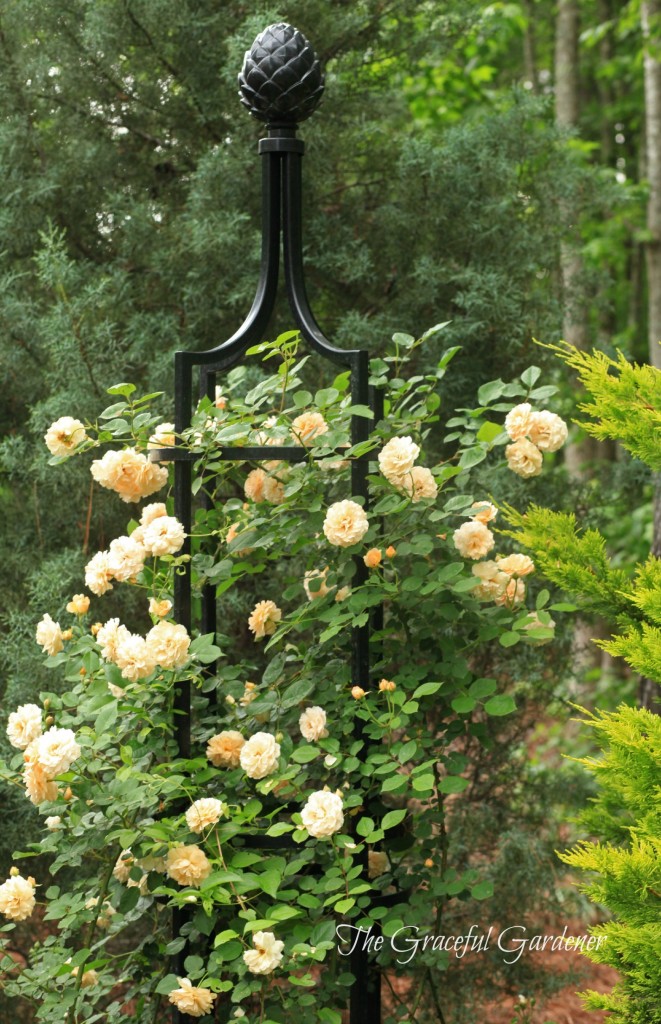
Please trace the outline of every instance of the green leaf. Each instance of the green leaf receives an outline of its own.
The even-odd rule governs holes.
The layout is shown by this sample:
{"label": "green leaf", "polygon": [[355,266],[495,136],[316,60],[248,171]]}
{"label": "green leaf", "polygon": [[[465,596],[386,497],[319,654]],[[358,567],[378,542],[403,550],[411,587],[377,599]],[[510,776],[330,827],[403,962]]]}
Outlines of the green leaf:
{"label": "green leaf", "polygon": [[398,773],[396,773],[385,780],[381,787],[381,792],[393,792],[405,790],[409,781],[408,776]]}
{"label": "green leaf", "polygon": [[136,391],[136,385],[129,383],[120,383],[107,389],[107,393],[113,395],[122,395],[128,398],[132,394]]}
{"label": "green leaf", "polygon": [[480,428],[476,434],[476,438],[478,441],[490,443],[496,440],[503,432],[503,427],[487,420]]}
{"label": "green leaf", "polygon": [[550,598],[550,593],[547,589],[543,589],[538,595],[536,601],[536,610],[539,611],[547,604]]}
{"label": "green leaf", "polygon": [[104,706],[96,717],[94,729],[98,737],[102,736],[110,732],[112,727],[117,719],[118,715],[118,702],[112,699],[112,702]]}
{"label": "green leaf", "polygon": [[509,695],[496,695],[486,702],[484,706],[484,710],[488,715],[500,717],[512,713],[516,708],[516,704],[513,698]]}
{"label": "green leaf", "polygon": [[175,989],[179,988],[180,984],[177,976],[173,974],[168,974],[161,979],[156,987],[155,992],[158,994],[166,995]]}
{"label": "green leaf", "polygon": [[412,785],[413,789],[419,792],[423,792],[432,790],[435,782],[435,778],[433,774],[428,773],[428,774],[417,775],[412,777]]}
{"label": "green leaf", "polygon": [[491,897],[494,891],[494,887],[492,881],[483,881],[472,887],[470,891],[473,898],[477,900],[482,900]]}
{"label": "green leaf", "polygon": [[295,749],[290,756],[293,761],[300,764],[306,764],[316,759],[320,753],[319,749],[310,745],[305,745]]}
{"label": "green leaf", "polygon": [[519,633],[511,631],[507,631],[499,636],[499,643],[504,647],[510,647],[516,645],[522,639]]}
{"label": "green leaf", "polygon": [[474,698],[470,696],[459,696],[451,701],[451,706],[456,713],[461,714],[466,714],[471,712],[476,706],[476,702]]}
{"label": "green leaf", "polygon": [[275,899],[278,888],[282,880],[282,876],[280,872],[274,869],[270,869],[257,876],[259,884],[262,890]]}
{"label": "green leaf", "polygon": [[398,825],[406,817],[407,811],[406,809],[398,809],[389,811],[386,813],[381,821],[381,828],[385,831]]}
{"label": "green leaf", "polygon": [[464,450],[459,460],[459,466],[463,469],[468,469],[482,462],[486,457],[486,450],[480,447],[472,447]]}
{"label": "green leaf", "polygon": [[446,776],[439,780],[438,787],[439,791],[445,794],[459,793],[465,790],[469,784],[469,780],[459,776]]}
{"label": "green leaf", "polygon": [[416,740],[410,740],[401,747],[396,756],[401,763],[404,763],[412,758],[416,753],[418,749],[418,744]]}
{"label": "green leaf", "polygon": [[479,388],[478,393],[478,401],[481,406],[486,406],[503,395],[506,385],[500,378],[486,383]]}
{"label": "green leaf", "polygon": [[540,377],[542,372],[540,368],[536,366],[531,366],[524,371],[521,375],[520,378],[523,384],[528,388],[532,388]]}
{"label": "green leaf", "polygon": [[346,898],[337,902],[334,906],[334,910],[339,914],[343,914],[349,911],[355,904],[355,898]]}
{"label": "green leaf", "polygon": [[443,682],[426,682],[417,687],[413,694],[413,698],[415,699],[436,693],[443,685]]}
{"label": "green leaf", "polygon": [[361,817],[356,826],[356,831],[360,836],[365,837],[371,834],[375,828],[375,823],[371,817]]}

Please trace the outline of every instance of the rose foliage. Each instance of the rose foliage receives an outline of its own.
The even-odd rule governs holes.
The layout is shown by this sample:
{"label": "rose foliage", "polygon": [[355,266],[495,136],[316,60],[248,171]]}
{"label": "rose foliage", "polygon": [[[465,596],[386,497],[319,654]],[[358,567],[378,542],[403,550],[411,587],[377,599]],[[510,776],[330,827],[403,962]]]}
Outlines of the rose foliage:
{"label": "rose foliage", "polygon": [[[498,511],[487,495],[471,490],[472,469],[490,458],[522,475],[536,475],[567,435],[564,424],[541,406],[555,389],[536,386],[540,371],[531,367],[514,383],[490,382],[480,389],[477,408],[456,413],[442,461],[427,460],[441,403],[439,386],[457,349],[445,351],[432,374],[412,375],[407,368],[418,346],[436,344],[443,324],[419,339],[395,334],[393,355],[371,361],[372,385],[385,389],[385,418],[370,425],[369,441],[350,447],[350,415],[372,418],[369,408],[351,406],[348,372],[314,394],[303,385],[311,375],[293,332],[250,350],[261,359],[258,371],[232,369],[215,399],[203,399],[182,438],[152,411],[157,395],[138,396],[130,383],[109,388],[113,401],[95,423],[81,423],[67,409],[46,436],[55,467],[74,456],[90,458],[93,479],[135,510],[126,533],[92,556],[62,624],[45,612],[36,632],[56,681],[34,704],[12,710],[7,731],[17,755],[0,770],[5,783],[23,787],[44,818],[43,840],[15,858],[50,857],[50,879],[27,877],[15,867],[0,890],[6,944],[17,921],[41,914],[45,926],[24,967],[6,970],[6,992],[33,1003],[39,1022],[162,1021],[172,1004],[191,1018],[218,1012],[258,1020],[339,1023],[353,977],[336,938],[336,925],[380,926],[386,937],[405,924],[432,930],[448,900],[487,899],[492,889],[479,865],[459,874],[447,860],[451,806],[468,786],[470,765],[455,740],[490,742],[489,720],[514,712],[515,700],[474,668],[489,645],[542,644],[554,634],[543,596],[532,611],[528,589],[534,564],[494,534]],[[191,635],[175,618],[174,579],[190,565],[195,610],[203,587],[215,588],[221,612],[232,591],[251,595],[242,633]],[[175,441],[194,454],[193,489],[197,504],[190,539],[171,511],[172,463],[154,460]],[[217,457],[223,446],[302,445],[304,462],[224,462]],[[351,630],[372,621],[373,682],[361,688],[351,676]],[[183,680],[193,686],[192,757],[179,757],[172,695]],[[104,612],[104,601],[120,600],[123,587],[143,593],[143,614],[128,622]],[[351,492],[351,461],[369,459],[369,503]],[[394,956],[387,946],[379,956],[386,966]]]}

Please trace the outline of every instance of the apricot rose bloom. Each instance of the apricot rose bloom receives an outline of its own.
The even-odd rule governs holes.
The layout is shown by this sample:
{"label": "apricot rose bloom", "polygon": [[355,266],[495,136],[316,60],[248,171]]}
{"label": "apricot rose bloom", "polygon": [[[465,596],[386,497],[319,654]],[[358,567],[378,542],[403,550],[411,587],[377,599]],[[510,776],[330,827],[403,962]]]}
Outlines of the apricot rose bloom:
{"label": "apricot rose bloom", "polygon": [[35,907],[35,897],[34,892],[36,884],[32,878],[23,878],[19,873],[8,878],[0,887],[0,913],[14,921],[21,921],[30,917]]}
{"label": "apricot rose bloom", "polygon": [[111,541],[108,551],[107,564],[107,570],[110,575],[119,582],[124,582],[135,579],[143,569],[146,553],[145,549],[134,536],[122,536]]}
{"label": "apricot rose bloom", "polygon": [[240,753],[246,741],[239,731],[231,730],[225,730],[210,738],[206,750],[206,757],[214,766],[232,768],[238,767],[240,763]]}
{"label": "apricot rose bloom", "polygon": [[506,573],[510,576],[522,577],[534,572],[535,568],[534,562],[529,556],[518,553],[514,553],[504,557],[502,556],[497,557],[497,563],[499,571]]}
{"label": "apricot rose bloom", "polygon": [[85,584],[91,592],[97,596],[102,596],[108,591],[113,589],[112,584],[113,575],[109,563],[109,556],[107,551],[101,551],[96,554],[87,564],[85,568]]}
{"label": "apricot rose bloom", "polygon": [[53,656],[63,650],[63,635],[59,623],[53,621],[50,615],[46,613],[37,626],[35,637],[37,643],[42,646],[43,652],[49,655]]}
{"label": "apricot rose bloom", "polygon": [[42,734],[42,711],[36,704],[26,704],[18,707],[16,711],[9,715],[6,732],[10,743],[14,748],[24,750],[36,739]]}
{"label": "apricot rose bloom", "polygon": [[528,434],[530,441],[534,444],[543,452],[556,452],[567,442],[568,430],[566,423],[556,414],[546,410],[531,413]]}
{"label": "apricot rose bloom", "polygon": [[282,610],[271,600],[263,600],[256,604],[248,620],[248,627],[255,635],[255,640],[263,639],[267,635],[272,635],[275,631],[278,623],[282,617]]}
{"label": "apricot rose bloom", "polygon": [[409,473],[405,473],[397,487],[407,493],[414,504],[425,499],[433,499],[437,497],[438,491],[438,486],[430,470],[426,467],[414,466]]}
{"label": "apricot rose bloom", "polygon": [[196,845],[182,845],[169,850],[166,860],[166,872],[168,876],[182,886],[198,887],[211,873],[212,867],[203,850]]}
{"label": "apricot rose bloom", "polygon": [[189,978],[177,978],[180,987],[171,991],[168,996],[169,1001],[181,1012],[193,1017],[201,1017],[210,1013],[217,995],[206,989],[194,986]]}
{"label": "apricot rose bloom", "polygon": [[316,411],[309,411],[301,414],[293,420],[291,430],[292,436],[296,442],[308,446],[312,443],[313,439],[327,432],[328,426],[322,414]]}
{"label": "apricot rose bloom", "polygon": [[528,402],[517,405],[507,415],[505,421],[505,429],[512,441],[516,441],[527,436],[530,430],[530,419],[532,412],[532,406]]}
{"label": "apricot rose bloom", "polygon": [[277,767],[280,755],[280,746],[271,734],[263,732],[257,732],[242,747],[240,753],[240,763],[247,776],[254,779],[262,779],[272,773]]}
{"label": "apricot rose bloom", "polygon": [[154,556],[160,556],[170,554],[174,554],[180,550],[184,543],[186,535],[182,524],[174,517],[165,515],[155,518],[143,529],[142,538],[142,544],[147,553]]}
{"label": "apricot rose bloom", "polygon": [[26,788],[26,794],[33,805],[38,806],[43,802],[56,800],[58,795],[58,786],[49,776],[37,761],[29,761],[25,766],[23,775]]}
{"label": "apricot rose bloom", "polygon": [[284,941],[276,939],[272,932],[255,932],[253,936],[253,943],[254,949],[243,952],[243,959],[250,972],[256,974],[269,974],[279,965],[283,958]]}
{"label": "apricot rose bloom", "polygon": [[121,671],[122,677],[134,683],[148,677],[155,670],[156,663],[151,650],[148,646],[144,637],[128,632],[118,637],[116,648],[114,662]]}
{"label": "apricot rose bloom", "polygon": [[257,503],[265,501],[264,490],[264,484],[267,477],[263,469],[258,468],[251,471],[246,478],[244,485],[244,493],[246,498]]}
{"label": "apricot rose bloom", "polygon": [[495,505],[487,501],[478,501],[472,503],[471,508],[476,510],[472,515],[472,518],[481,522],[485,525],[496,518],[498,514],[498,510]]}
{"label": "apricot rose bloom", "polygon": [[46,445],[51,454],[55,456],[68,456],[88,438],[82,422],[69,416],[64,416],[55,421],[48,429],[44,437]]}
{"label": "apricot rose bloom", "polygon": [[509,468],[516,474],[524,478],[533,477],[541,473],[543,458],[542,454],[538,447],[525,438],[521,438],[505,448],[505,453]]}
{"label": "apricot rose bloom", "polygon": [[140,522],[140,526],[144,528],[150,525],[155,519],[167,516],[167,509],[165,504],[161,502],[155,502],[147,505],[143,508],[139,522]]}
{"label": "apricot rose bloom", "polygon": [[185,817],[188,826],[191,831],[199,834],[212,825],[217,823],[224,812],[224,808],[222,802],[215,798],[202,798],[195,801],[186,812]]}
{"label": "apricot rose bloom", "polygon": [[301,818],[304,827],[313,838],[325,838],[330,836],[341,829],[344,822],[342,798],[338,794],[325,790],[321,790],[311,794],[301,812]]}
{"label": "apricot rose bloom", "polygon": [[494,547],[495,541],[492,533],[485,524],[474,519],[466,522],[453,533],[453,542],[462,557],[473,559],[481,559]]}
{"label": "apricot rose bloom", "polygon": [[108,450],[101,459],[92,462],[91,471],[93,478],[103,487],[115,491],[124,502],[136,502],[160,489],[167,483],[168,469],[152,462],[143,454],[138,452],[134,447],[122,450]]}
{"label": "apricot rose bloom", "polygon": [[66,608],[67,611],[77,616],[82,616],[89,610],[90,600],[88,596],[83,594],[75,594],[70,602],[67,603]]}
{"label": "apricot rose bloom", "polygon": [[415,444],[410,436],[392,438],[380,451],[378,457],[379,466],[382,473],[387,480],[398,487],[404,474],[410,473],[420,452],[419,446]]}
{"label": "apricot rose bloom", "polygon": [[81,754],[81,749],[76,740],[74,732],[70,729],[66,728],[51,727],[48,731],[36,739],[28,749],[29,760],[38,764],[43,770],[47,777],[52,778],[67,771],[71,765]]}
{"label": "apricot rose bloom", "polygon": [[157,665],[165,669],[183,668],[189,660],[189,650],[191,639],[184,625],[162,620],[147,633],[146,640],[146,645],[149,655]]}
{"label": "apricot rose bloom", "polygon": [[328,736],[328,730],[326,729],[327,717],[325,710],[317,705],[304,710],[299,719],[299,726],[301,733],[306,740],[312,742]]}
{"label": "apricot rose bloom", "polygon": [[323,525],[323,531],[329,543],[341,547],[348,547],[357,543],[363,538],[369,527],[369,521],[363,508],[352,500],[343,500],[332,505],[328,508]]}

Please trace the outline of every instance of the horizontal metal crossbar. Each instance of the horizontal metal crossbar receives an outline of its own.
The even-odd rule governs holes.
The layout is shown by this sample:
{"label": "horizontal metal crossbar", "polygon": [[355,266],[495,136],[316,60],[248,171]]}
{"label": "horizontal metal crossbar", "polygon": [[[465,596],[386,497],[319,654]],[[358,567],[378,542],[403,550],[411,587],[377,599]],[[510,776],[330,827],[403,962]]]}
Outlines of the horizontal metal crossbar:
{"label": "horizontal metal crossbar", "polygon": [[[334,456],[345,460],[347,453],[346,449],[333,449],[331,453],[317,453],[307,448],[284,446],[230,446],[218,448],[218,452],[214,454],[214,459],[222,461],[288,461],[293,463],[324,459]],[[157,462],[176,462],[180,461],[193,462],[201,459],[201,453],[192,452],[180,446],[161,449],[153,449],[149,451],[150,460]],[[365,458],[365,455],[352,458],[352,462]]]}

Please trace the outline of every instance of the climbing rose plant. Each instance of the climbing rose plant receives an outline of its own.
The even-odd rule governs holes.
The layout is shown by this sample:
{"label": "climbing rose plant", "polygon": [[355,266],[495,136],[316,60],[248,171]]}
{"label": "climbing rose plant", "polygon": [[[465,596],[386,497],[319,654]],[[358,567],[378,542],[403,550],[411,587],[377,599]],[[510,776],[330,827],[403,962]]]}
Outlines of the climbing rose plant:
{"label": "climbing rose plant", "polygon": [[[48,879],[12,868],[0,891],[5,933],[37,913],[48,936],[34,946],[24,969],[4,960],[6,992],[32,1002],[39,1022],[162,1021],[170,1004],[192,1019],[221,1011],[249,1021],[340,1021],[352,979],[336,938],[336,925],[380,926],[387,937],[403,922],[395,892],[405,893],[407,921],[426,929],[449,897],[485,899],[492,890],[478,868],[457,876],[446,862],[445,800],[467,788],[467,758],[452,750],[452,740],[468,733],[484,739],[483,719],[513,712],[515,700],[473,670],[474,656],[488,644],[546,643],[554,634],[543,600],[529,610],[527,588],[535,564],[525,555],[506,551],[492,531],[499,511],[487,495],[470,489],[474,466],[502,456],[521,477],[534,476],[567,436],[563,420],[538,406],[555,389],[535,386],[540,372],[533,367],[514,383],[490,382],[479,389],[479,407],[450,419],[449,458],[429,466],[424,449],[438,416],[440,383],[457,349],[445,351],[433,374],[406,376],[414,351],[438,334],[443,324],[419,339],[395,334],[393,355],[371,361],[372,385],[386,389],[385,417],[360,446],[349,443],[350,416],[372,416],[350,402],[348,372],[314,395],[302,386],[305,362],[293,332],[250,350],[265,362],[257,378],[244,367],[233,369],[213,400],[203,399],[181,438],[151,410],[159,395],[138,396],[130,383],[108,389],[114,400],[94,424],[63,415],[44,436],[55,466],[73,456],[90,457],[92,478],[128,505],[133,515],[126,532],[90,558],[62,625],[46,610],[35,632],[58,685],[10,713],[6,729],[17,756],[0,770],[5,783],[22,787],[45,821],[42,840],[15,858],[51,857]],[[191,635],[174,617],[174,579],[189,560],[195,601],[205,585],[216,589],[223,623],[233,616],[232,634]],[[187,554],[183,525],[172,515],[170,471],[162,450],[178,443],[194,454],[193,491],[199,498]],[[373,635],[373,681],[367,690],[351,678],[351,629],[365,625],[380,604],[385,618]],[[304,462],[228,463],[217,459],[223,445],[303,445]],[[183,679],[193,684],[192,757],[178,756],[172,694]],[[108,592],[137,587],[143,611],[130,622],[104,612]],[[350,490],[350,462],[369,457],[369,506]],[[356,559],[366,565],[366,581],[356,578]],[[265,837],[276,845],[265,853],[257,847]]]}

